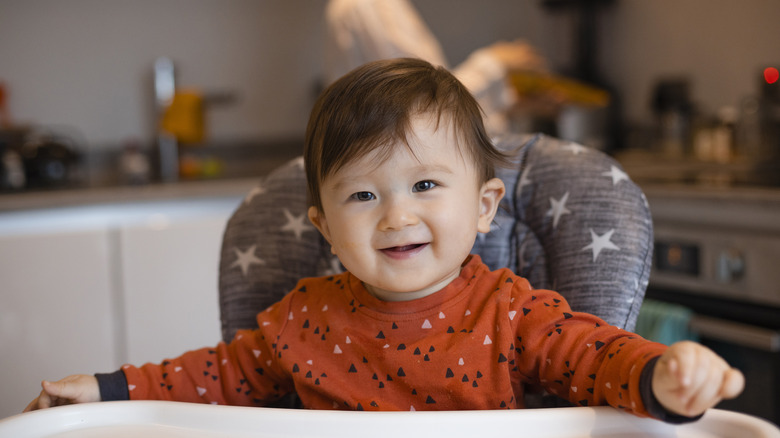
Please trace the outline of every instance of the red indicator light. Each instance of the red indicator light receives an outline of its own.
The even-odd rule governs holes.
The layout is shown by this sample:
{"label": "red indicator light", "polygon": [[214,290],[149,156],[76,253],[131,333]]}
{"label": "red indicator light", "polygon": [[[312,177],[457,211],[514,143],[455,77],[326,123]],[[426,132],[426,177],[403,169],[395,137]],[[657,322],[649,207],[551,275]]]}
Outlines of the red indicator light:
{"label": "red indicator light", "polygon": [[769,67],[764,70],[764,77],[766,81],[768,84],[772,84],[776,82],[780,79],[780,73],[777,68],[771,67]]}

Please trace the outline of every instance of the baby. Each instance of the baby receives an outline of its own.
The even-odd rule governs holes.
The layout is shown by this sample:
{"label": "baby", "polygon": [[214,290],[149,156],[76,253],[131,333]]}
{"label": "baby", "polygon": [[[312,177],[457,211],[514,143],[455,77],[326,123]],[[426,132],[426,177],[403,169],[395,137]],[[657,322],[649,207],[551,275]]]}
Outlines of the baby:
{"label": "baby", "polygon": [[348,272],[327,277],[303,279],[286,297],[257,316],[258,330],[240,331],[230,343],[188,352],[180,357],[138,367],[127,365],[112,374],[70,376],[56,382],[42,382],[43,390],[26,411],[62,404],[127,399],[157,399],[220,404],[265,406],[294,391],[306,408],[365,410],[440,410],[522,408],[524,384],[535,384],[578,405],[608,404],[625,411],[673,422],[691,421],[722,399],[738,396],[744,385],[743,375],[710,350],[690,341],[666,347],[609,325],[593,315],[574,312],[557,292],[533,289],[527,281],[506,269],[490,271],[476,255],[468,255],[478,233],[487,233],[506,188],[493,170],[507,161],[486,136],[479,107],[467,90],[447,71],[415,58],[371,62],[345,75],[326,90],[313,108],[306,135],[305,161],[310,203],[309,218],[329,243]]}

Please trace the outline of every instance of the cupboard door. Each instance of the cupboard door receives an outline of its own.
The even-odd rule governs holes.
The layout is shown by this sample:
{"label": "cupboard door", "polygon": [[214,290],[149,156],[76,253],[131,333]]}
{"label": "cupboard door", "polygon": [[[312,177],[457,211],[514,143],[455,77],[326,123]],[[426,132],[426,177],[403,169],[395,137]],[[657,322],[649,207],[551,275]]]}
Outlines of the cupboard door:
{"label": "cupboard door", "polygon": [[144,224],[124,227],[119,230],[124,307],[126,320],[127,362],[139,365],[149,361],[157,363],[192,349],[215,345],[221,340],[218,297],[218,271],[221,241],[225,225],[233,208],[214,211],[205,216],[170,218],[163,215]]}
{"label": "cupboard door", "polygon": [[54,380],[76,373],[111,372],[120,365],[116,324],[121,320],[117,315],[115,288],[112,282],[112,247],[108,229],[97,228],[86,230],[64,231],[38,231],[34,233],[0,233],[0,350],[2,354],[2,373],[0,377],[0,418],[20,413],[41,390],[40,383],[43,379]]}

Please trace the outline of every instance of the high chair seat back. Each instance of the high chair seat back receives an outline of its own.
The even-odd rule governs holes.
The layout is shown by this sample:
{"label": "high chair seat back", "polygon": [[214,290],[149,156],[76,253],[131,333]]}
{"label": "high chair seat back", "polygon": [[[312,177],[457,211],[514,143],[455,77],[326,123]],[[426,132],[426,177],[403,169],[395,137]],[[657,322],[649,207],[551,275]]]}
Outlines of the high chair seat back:
{"label": "high chair seat back", "polygon": [[[653,234],[649,210],[643,192],[623,172],[617,162],[600,151],[539,134],[532,136],[511,135],[496,141],[499,148],[510,153],[516,165],[508,169],[498,169],[497,174],[505,183],[507,192],[490,233],[477,238],[473,249],[491,269],[506,267],[527,278],[535,288],[554,289],[566,298],[574,310],[595,314],[611,324],[630,330],[634,329],[647,285],[651,265]],[[337,258],[331,254],[329,246],[307,219],[306,181],[301,157],[275,170],[250,192],[229,220],[224,235],[220,265],[219,294],[223,339],[230,342],[237,329],[257,328],[256,315],[290,291],[301,278],[331,274],[342,270]]]}

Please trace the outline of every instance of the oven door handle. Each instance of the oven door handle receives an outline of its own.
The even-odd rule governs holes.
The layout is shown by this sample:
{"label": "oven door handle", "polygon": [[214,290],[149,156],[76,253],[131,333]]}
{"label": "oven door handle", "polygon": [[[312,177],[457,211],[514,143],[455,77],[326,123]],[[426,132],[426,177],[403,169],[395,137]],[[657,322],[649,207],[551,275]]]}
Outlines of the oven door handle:
{"label": "oven door handle", "polygon": [[769,352],[776,352],[780,351],[780,332],[765,328],[701,315],[693,315],[689,323],[689,328],[703,337],[715,340],[728,342],[742,346],[750,347]]}

